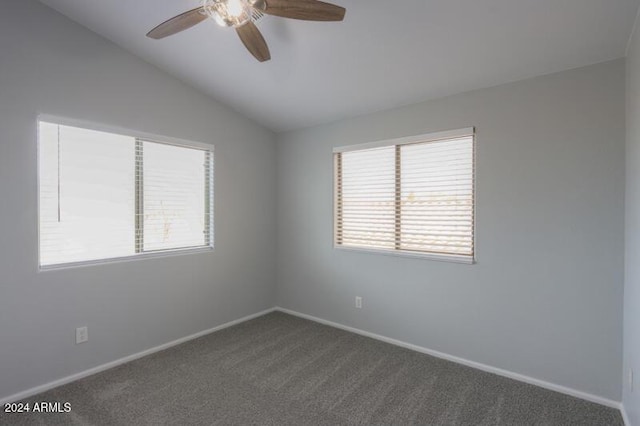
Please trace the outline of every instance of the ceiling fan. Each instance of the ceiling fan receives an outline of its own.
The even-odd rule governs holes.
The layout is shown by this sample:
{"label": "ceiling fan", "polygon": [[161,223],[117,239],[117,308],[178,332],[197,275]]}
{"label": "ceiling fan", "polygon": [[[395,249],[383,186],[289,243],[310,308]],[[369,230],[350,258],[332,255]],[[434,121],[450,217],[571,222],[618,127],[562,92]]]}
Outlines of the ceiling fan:
{"label": "ceiling fan", "polygon": [[162,23],[150,31],[146,36],[155,39],[161,39],[187,29],[210,17],[214,19],[219,25],[226,27],[234,27],[242,42],[249,51],[258,61],[263,62],[270,59],[269,49],[262,35],[254,23],[265,14],[287,18],[312,21],[342,21],[346,12],[345,8],[317,0],[203,0],[201,6],[174,17]]}

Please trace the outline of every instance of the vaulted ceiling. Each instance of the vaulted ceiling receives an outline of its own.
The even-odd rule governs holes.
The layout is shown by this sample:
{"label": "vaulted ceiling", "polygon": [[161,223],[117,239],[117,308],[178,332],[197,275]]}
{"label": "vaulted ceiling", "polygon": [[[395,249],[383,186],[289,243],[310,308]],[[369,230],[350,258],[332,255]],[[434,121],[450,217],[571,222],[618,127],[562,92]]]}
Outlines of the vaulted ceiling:
{"label": "vaulted ceiling", "polygon": [[168,18],[200,5],[200,0],[41,0],[42,2],[158,67],[275,131],[305,127],[434,98],[623,57],[638,7],[637,0],[332,0],[347,9],[345,21],[335,23],[306,22],[266,16],[257,22],[271,50],[272,61],[259,63],[245,50],[233,29],[220,27],[210,20],[164,40],[153,40],[144,36],[150,29]]}

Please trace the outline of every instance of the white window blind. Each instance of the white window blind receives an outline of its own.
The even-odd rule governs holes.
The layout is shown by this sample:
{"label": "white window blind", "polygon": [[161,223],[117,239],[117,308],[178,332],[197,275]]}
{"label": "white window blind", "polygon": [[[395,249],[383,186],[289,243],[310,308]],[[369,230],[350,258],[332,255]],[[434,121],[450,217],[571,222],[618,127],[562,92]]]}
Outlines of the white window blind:
{"label": "white window blind", "polygon": [[124,135],[59,124],[53,122],[39,121],[39,261],[41,267],[142,255],[143,253],[213,246],[213,153],[210,149],[170,144]]}
{"label": "white window blind", "polygon": [[339,247],[389,251],[425,255],[469,262],[474,260],[474,129],[461,130],[334,149],[335,177],[335,245]]}
{"label": "white window blind", "polygon": [[212,182],[210,152],[163,144],[145,140],[138,140],[136,145],[138,157],[141,162],[138,167],[139,173],[142,206],[141,213],[144,220],[139,224],[138,243],[141,251],[151,251],[204,246],[209,244],[211,199],[209,195]]}

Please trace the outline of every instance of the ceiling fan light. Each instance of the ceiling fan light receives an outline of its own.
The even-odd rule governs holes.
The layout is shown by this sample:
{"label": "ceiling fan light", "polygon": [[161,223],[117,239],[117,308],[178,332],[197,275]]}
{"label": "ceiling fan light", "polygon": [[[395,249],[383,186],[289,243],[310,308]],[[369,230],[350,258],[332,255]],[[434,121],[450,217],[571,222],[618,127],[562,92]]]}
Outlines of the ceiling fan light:
{"label": "ceiling fan light", "polygon": [[248,0],[203,0],[203,7],[207,14],[213,18],[219,25],[226,27],[234,26],[235,27],[242,26],[251,20],[252,12],[252,8]]}

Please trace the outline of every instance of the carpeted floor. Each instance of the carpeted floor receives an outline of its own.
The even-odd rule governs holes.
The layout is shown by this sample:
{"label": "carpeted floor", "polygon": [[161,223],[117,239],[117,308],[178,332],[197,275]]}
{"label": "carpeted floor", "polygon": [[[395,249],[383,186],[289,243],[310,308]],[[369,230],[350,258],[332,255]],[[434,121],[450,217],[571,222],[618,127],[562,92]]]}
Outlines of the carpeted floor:
{"label": "carpeted floor", "polygon": [[70,402],[70,413],[0,414],[0,424],[17,425],[312,425],[381,424],[462,425],[623,425],[620,413],[616,410],[501,377],[281,313],[272,313],[44,393],[25,401]]}

